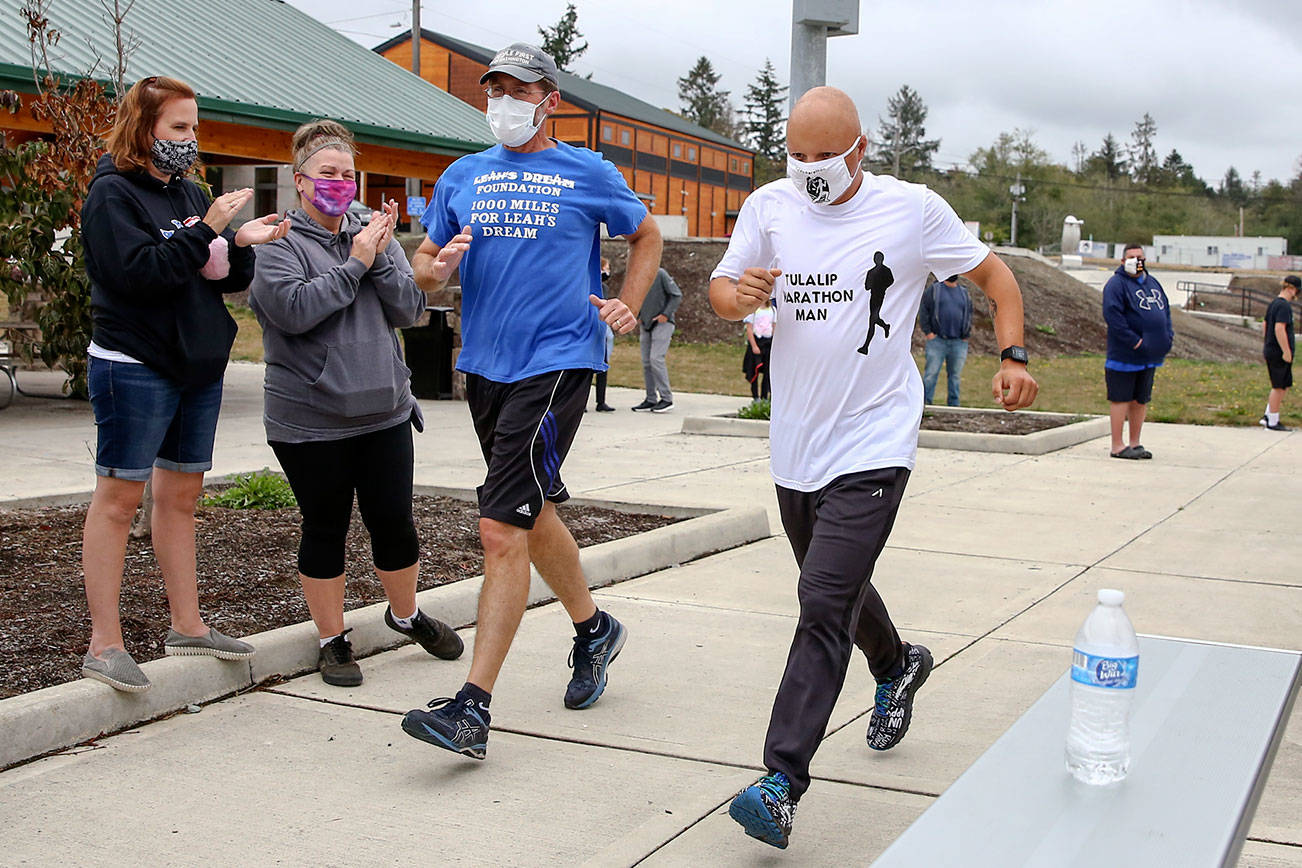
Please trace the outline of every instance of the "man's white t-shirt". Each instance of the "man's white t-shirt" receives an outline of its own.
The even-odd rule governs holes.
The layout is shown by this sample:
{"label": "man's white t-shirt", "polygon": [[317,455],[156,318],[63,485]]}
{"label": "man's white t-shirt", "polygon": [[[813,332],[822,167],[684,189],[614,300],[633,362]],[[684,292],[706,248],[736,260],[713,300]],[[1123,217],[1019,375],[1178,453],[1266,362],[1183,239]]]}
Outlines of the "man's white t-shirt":
{"label": "man's white t-shirt", "polygon": [[[728,249],[711,276],[738,279],[748,266],[782,269],[773,289],[776,318],[772,348],[771,471],[778,486],[806,492],[819,490],[839,476],[877,468],[914,466],[923,402],[921,379],[909,349],[917,312],[929,272],[939,275],[963,274],[979,266],[991,251],[970,232],[942,198],[924,186],[866,173],[854,198],[838,205],[815,205],[788,179],[779,179],[756,190],[742,205]],[[871,343],[867,343],[873,306],[878,308]]]}

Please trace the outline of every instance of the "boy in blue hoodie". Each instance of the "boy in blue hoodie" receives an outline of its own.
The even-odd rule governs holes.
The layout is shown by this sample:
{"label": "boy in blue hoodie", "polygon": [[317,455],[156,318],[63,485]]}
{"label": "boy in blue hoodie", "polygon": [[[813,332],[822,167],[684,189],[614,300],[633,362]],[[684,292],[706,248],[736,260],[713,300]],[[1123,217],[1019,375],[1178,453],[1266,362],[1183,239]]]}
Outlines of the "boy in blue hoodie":
{"label": "boy in blue hoodie", "polygon": [[[1109,280],[1103,289],[1103,311],[1107,326],[1107,350],[1105,374],[1111,421],[1111,457],[1126,459],[1151,459],[1153,454],[1140,444],[1140,434],[1152,392],[1155,369],[1161,365],[1173,342],[1173,332],[1168,301],[1161,284],[1147,272],[1144,250],[1141,244],[1128,244],[1123,252],[1123,263]],[[1123,439],[1123,424],[1129,422],[1129,445]]]}

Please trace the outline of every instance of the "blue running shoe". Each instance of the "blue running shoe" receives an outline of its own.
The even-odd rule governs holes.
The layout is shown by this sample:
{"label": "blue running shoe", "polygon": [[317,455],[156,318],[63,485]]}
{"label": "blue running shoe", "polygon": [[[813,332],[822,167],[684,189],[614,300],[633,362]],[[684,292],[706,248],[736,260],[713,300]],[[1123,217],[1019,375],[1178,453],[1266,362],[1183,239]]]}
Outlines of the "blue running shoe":
{"label": "blue running shoe", "polygon": [[923,645],[907,645],[905,670],[894,679],[879,683],[876,690],[874,707],[870,717],[867,734],[867,743],[871,749],[883,751],[894,747],[902,740],[910,725],[914,695],[927,679],[933,666],[932,654]]}
{"label": "blue running shoe", "polygon": [[779,771],[764,776],[738,793],[732,801],[729,810],[730,817],[740,824],[748,835],[780,849],[787,848],[797,805],[790,797],[790,784],[787,776]]}
{"label": "blue running shoe", "polygon": [[444,697],[432,700],[427,705],[432,711],[417,709],[409,711],[403,718],[402,727],[405,732],[415,738],[480,761],[485,758],[489,727],[484,715],[473,699]]}
{"label": "blue running shoe", "polygon": [[594,639],[575,638],[568,663],[574,670],[564,698],[564,706],[571,709],[581,709],[589,707],[599,699],[607,683],[607,667],[616,659],[626,640],[628,630],[612,616],[606,613],[607,629],[603,634]]}

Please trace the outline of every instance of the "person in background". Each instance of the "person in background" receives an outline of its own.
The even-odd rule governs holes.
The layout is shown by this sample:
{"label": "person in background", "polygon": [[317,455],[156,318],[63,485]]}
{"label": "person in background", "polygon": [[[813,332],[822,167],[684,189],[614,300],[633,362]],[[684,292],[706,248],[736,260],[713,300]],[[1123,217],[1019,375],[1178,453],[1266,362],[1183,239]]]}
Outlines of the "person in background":
{"label": "person in background", "polygon": [[765,299],[764,304],[743,319],[747,344],[743,362],[743,372],[749,382],[752,400],[770,399],[770,354],[773,334],[774,310],[770,299]]}
{"label": "person in background", "polygon": [[264,419],[267,437],[296,496],[303,517],[297,567],[307,606],[319,633],[318,667],[325,684],[356,687],[363,680],[344,626],[345,544],[355,498],[370,537],[374,569],[389,599],[384,623],[441,659],[456,659],[464,647],[455,630],[419,610],[416,599],[420,547],[412,515],[413,471],[412,427],[422,429],[423,421],[410,384],[395,329],[413,325],[425,310],[426,297],[416,284],[401,245],[393,237],[398,207],[390,201],[363,227],[359,216],[346,210],[356,195],[353,135],[340,123],[318,120],[301,126],[292,137],[294,179],[301,207],[288,213],[293,231],[262,250],[250,292],[250,305],[262,326],[266,367]]}
{"label": "person in background", "polygon": [[682,300],[682,292],[666,269],[660,267],[639,312],[641,350],[646,396],[643,402],[633,407],[634,411],[666,412],[673,407],[673,396],[670,388],[666,357],[675,326],[674,316]]}
{"label": "person in background", "polygon": [[1278,296],[1268,306],[1263,324],[1263,353],[1271,386],[1265,411],[1258,423],[1270,430],[1281,431],[1291,430],[1280,422],[1279,416],[1284,394],[1293,384],[1292,369],[1295,340],[1292,316],[1292,303],[1298,296],[1302,281],[1296,275],[1288,275],[1283,280]]}
{"label": "person in background", "polygon": [[947,367],[947,406],[960,406],[961,373],[967,356],[973,309],[970,297],[966,289],[959,285],[959,276],[953,275],[942,281],[936,281],[925,290],[921,301],[918,320],[926,341],[923,380],[925,404],[931,404],[942,364]]}
{"label": "person in background", "polygon": [[289,227],[272,214],[231,231],[230,220],[252,199],[253,191],[244,187],[211,200],[189,177],[198,160],[198,109],[194,89],[175,78],[152,76],[136,82],[123,97],[81,212],[86,271],[91,283],[92,340],[89,346],[88,387],[96,424],[95,487],[85,520],[82,560],[92,631],[81,674],[127,692],[147,691],[151,683],[124,647],[119,607],[128,532],[147,481],[153,480],[152,545],[164,578],[171,622],[163,643],[167,655],[206,655],[233,661],[253,656],[253,646],[225,636],[204,622],[198,606],[194,511],[212,456],[225,368],[237,329],[221,295],[246,290],[253,273],[253,246],[283,236]]}
{"label": "person in background", "polygon": [[[1141,244],[1127,244],[1123,252],[1123,263],[1105,285],[1103,292],[1103,312],[1107,327],[1107,352],[1105,364],[1105,378],[1110,411],[1111,435],[1110,457],[1134,460],[1152,458],[1152,453],[1141,445],[1140,436],[1148,404],[1151,400],[1156,368],[1161,366],[1173,343],[1173,331],[1168,300],[1158,280],[1147,272],[1145,254]],[[1123,426],[1128,424],[1129,444],[1123,438]]]}
{"label": "person in background", "polygon": [[[600,412],[612,412],[616,409],[606,402],[606,396],[608,380],[608,369],[595,372],[595,394],[596,402],[595,411]],[[607,323],[605,330],[605,361],[608,367],[612,357],[614,341],[614,333]],[[609,259],[602,257],[601,262],[601,278],[603,290],[611,275],[611,264]]]}

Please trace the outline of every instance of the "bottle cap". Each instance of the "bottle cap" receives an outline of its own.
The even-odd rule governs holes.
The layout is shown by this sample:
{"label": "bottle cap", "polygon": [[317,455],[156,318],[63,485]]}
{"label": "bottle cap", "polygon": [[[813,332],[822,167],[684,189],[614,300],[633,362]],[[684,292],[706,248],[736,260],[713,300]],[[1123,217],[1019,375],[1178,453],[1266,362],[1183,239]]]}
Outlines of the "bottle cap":
{"label": "bottle cap", "polygon": [[1098,592],[1098,603],[1109,606],[1121,606],[1124,601],[1124,592],[1119,590],[1111,589],[1100,589]]}

